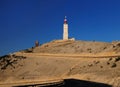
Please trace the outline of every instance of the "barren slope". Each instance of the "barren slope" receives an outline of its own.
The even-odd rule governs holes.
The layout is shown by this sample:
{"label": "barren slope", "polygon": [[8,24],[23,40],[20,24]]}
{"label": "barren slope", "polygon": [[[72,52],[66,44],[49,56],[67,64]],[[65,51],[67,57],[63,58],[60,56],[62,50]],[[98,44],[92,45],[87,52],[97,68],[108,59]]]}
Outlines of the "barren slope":
{"label": "barren slope", "polygon": [[[49,79],[62,79],[73,78],[82,80],[98,82],[105,83],[112,85],[118,85],[114,87],[117,87],[120,83],[120,57],[112,58],[78,58],[80,57],[75,58],[63,57],[41,56],[37,56],[33,53],[34,54],[24,53],[26,54],[18,53],[20,54],[19,55],[17,54],[15,59],[15,55],[10,58],[12,59],[8,58],[12,63],[7,65],[5,69],[1,67],[0,76],[0,82],[4,82],[6,83],[19,81],[35,80],[45,80],[47,81]],[[17,61],[17,63],[16,64],[15,60]],[[7,61],[7,58],[6,59],[5,61]],[[18,56],[21,55],[23,56],[21,57],[22,56]],[[16,60],[16,57],[18,59]],[[3,62],[3,61],[4,60],[0,61]],[[25,56],[27,57],[24,57]],[[20,58],[22,59],[19,59]]]}
{"label": "barren slope", "polygon": [[[52,42],[44,44],[41,46],[35,48],[30,51],[32,53],[24,53],[24,51],[13,54],[15,55],[11,55],[5,56],[0,58],[0,84],[3,83],[15,82],[19,81],[36,80],[42,80],[46,81],[50,79],[65,79],[72,78],[82,80],[98,82],[114,85],[114,87],[120,87],[120,57],[111,57],[103,58],[105,57],[99,58],[92,58],[92,56],[97,55],[99,56],[106,55],[112,56],[120,53],[120,49],[119,42],[110,43],[96,42],[76,41],[52,41]],[[88,55],[89,53],[90,58],[85,58],[87,57],[82,58],[80,55],[84,56]],[[84,54],[84,55],[82,54],[83,52]],[[107,53],[109,54],[105,54],[106,53]]]}

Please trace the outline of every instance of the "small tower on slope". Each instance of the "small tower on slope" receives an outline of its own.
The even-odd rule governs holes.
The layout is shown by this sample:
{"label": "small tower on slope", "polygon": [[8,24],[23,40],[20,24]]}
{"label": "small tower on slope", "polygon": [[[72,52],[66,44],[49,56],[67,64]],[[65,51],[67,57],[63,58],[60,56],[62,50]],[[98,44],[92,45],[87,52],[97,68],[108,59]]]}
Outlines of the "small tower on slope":
{"label": "small tower on slope", "polygon": [[39,45],[39,43],[37,39],[35,42],[35,47],[38,47]]}

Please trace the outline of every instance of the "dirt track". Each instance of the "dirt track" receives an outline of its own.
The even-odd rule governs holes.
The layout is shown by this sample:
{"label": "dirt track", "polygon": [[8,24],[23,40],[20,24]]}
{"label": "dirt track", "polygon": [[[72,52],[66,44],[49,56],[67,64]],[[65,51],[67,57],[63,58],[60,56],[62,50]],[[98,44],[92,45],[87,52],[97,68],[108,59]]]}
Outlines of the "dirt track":
{"label": "dirt track", "polygon": [[51,79],[46,80],[48,79],[44,80],[40,81],[42,80],[24,80],[18,81],[14,82],[16,81],[12,82],[4,83],[0,83],[0,87],[11,87],[15,86],[13,87],[26,86],[32,86],[37,85],[41,87],[42,86],[48,86],[52,85],[61,84],[63,83],[63,79],[55,79],[51,80],[53,79],[49,80]]}
{"label": "dirt track", "polygon": [[114,57],[112,58],[116,57],[119,57],[120,55],[120,54],[114,54],[110,53],[112,54],[108,53],[110,54],[105,53],[101,54],[84,54],[86,53],[82,54],[56,54],[42,53],[21,53],[19,52],[15,54],[25,56],[33,57],[31,56],[36,57],[42,56],[45,57],[57,57],[62,58],[63,56],[63,58],[67,57],[72,58],[107,58]]}

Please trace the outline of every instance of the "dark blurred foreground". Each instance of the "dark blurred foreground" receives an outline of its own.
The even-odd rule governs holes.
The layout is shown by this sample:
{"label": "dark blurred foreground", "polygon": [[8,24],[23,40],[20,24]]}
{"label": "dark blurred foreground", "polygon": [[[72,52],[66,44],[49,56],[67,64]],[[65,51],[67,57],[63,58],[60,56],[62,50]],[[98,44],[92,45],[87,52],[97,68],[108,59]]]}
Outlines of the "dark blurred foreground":
{"label": "dark blurred foreground", "polygon": [[94,82],[81,80],[73,79],[65,79],[64,82],[56,84],[53,84],[55,83],[45,86],[45,83],[44,85],[42,84],[43,85],[38,84],[34,85],[20,86],[16,86],[19,87],[112,87],[112,86],[107,84]]}

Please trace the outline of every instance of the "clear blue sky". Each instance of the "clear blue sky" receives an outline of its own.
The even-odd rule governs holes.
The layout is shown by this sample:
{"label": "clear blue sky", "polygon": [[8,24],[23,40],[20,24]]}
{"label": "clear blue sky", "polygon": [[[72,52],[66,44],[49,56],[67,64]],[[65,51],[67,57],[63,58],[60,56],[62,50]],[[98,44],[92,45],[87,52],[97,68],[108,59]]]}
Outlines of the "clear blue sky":
{"label": "clear blue sky", "polygon": [[99,41],[110,42],[114,40],[120,40],[120,0],[0,0],[0,55],[16,51],[23,49],[29,48],[33,46],[35,41],[38,40],[41,44],[56,39],[62,39],[63,24],[64,16],[66,15],[68,20],[69,28],[69,35],[70,37],[74,37],[78,40],[94,40]]}

